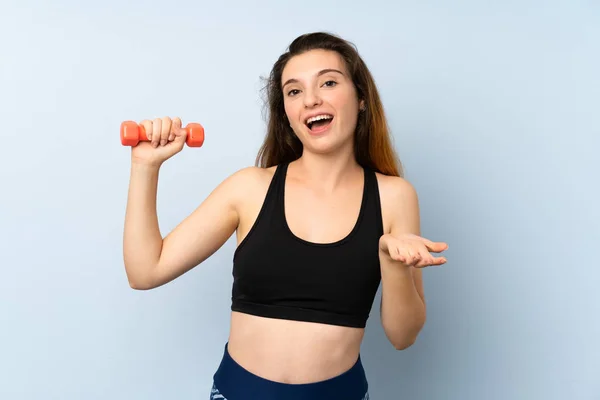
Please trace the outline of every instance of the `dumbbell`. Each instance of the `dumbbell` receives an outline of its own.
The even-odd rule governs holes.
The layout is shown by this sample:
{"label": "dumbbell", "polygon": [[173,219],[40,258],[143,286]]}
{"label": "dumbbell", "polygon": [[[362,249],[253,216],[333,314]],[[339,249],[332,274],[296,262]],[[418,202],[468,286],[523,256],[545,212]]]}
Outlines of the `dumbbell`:
{"label": "dumbbell", "polygon": [[[136,146],[141,141],[149,141],[144,126],[133,121],[125,121],[121,123],[120,132],[121,143],[125,146]],[[190,123],[184,128],[187,134],[186,143],[189,147],[202,147],[204,140],[204,129],[200,123]]]}

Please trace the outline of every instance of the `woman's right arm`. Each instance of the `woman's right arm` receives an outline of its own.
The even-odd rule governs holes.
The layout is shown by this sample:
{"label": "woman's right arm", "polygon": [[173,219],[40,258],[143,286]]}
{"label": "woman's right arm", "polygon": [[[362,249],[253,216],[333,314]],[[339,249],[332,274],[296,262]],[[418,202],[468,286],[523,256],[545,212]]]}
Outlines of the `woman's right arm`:
{"label": "woman's right arm", "polygon": [[225,179],[195,210],[164,238],[161,235],[158,222],[156,202],[160,166],[168,159],[182,150],[187,135],[179,118],[164,117],[141,121],[148,137],[149,142],[141,142],[132,148],[132,157],[123,242],[123,254],[126,273],[130,286],[135,289],[144,290],[155,288],[171,281],[200,264],[220,248],[232,235],[238,227],[240,204],[245,200],[245,194],[255,185],[258,168],[254,167],[244,168]]}
{"label": "woman's right arm", "polygon": [[132,164],[124,231],[124,260],[126,272],[130,286],[135,289],[148,290],[168,283],[201,263],[214,253],[230,238],[237,228],[239,219],[238,206],[243,197],[244,187],[252,182],[256,167],[245,168],[228,177],[185,219],[163,239],[159,229],[156,204],[159,168],[154,166]]}

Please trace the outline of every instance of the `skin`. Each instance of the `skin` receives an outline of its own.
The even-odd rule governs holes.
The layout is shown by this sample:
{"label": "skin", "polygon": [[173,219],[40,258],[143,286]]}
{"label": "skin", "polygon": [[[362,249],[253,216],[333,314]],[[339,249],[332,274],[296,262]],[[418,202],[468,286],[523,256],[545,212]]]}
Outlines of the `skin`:
{"label": "skin", "polygon": [[[285,109],[289,123],[304,146],[302,158],[290,164],[286,181],[285,214],[290,229],[298,238],[317,243],[330,243],[345,237],[353,228],[359,212],[363,186],[363,170],[354,159],[352,137],[359,112],[364,105],[357,95],[342,59],[336,53],[317,50],[292,58],[283,72],[282,83],[293,80],[283,88]],[[206,260],[235,233],[238,244],[244,239],[257,218],[275,169],[251,167],[241,169],[223,181],[194,211],[163,239],[160,234],[156,212],[156,193],[160,165],[183,148],[185,137],[179,118],[166,118],[142,121],[152,141],[133,146],[130,182],[124,232],[124,260],[129,283],[133,289],[148,290],[168,283]],[[266,318],[232,312],[228,351],[236,361],[252,373],[274,381],[286,383],[309,383],[334,377],[349,369],[357,360],[365,329]],[[380,239],[380,256],[382,276],[382,294],[381,315],[385,333],[393,347],[400,350],[413,344],[425,322],[425,304],[421,268],[446,263],[445,257],[434,257],[431,253],[444,251],[448,246],[420,237],[418,200],[413,186],[402,178],[377,174],[385,233]],[[304,122],[307,115],[314,112],[334,114],[331,128],[323,135],[311,135]],[[327,69],[334,69],[341,72],[320,73]]]}

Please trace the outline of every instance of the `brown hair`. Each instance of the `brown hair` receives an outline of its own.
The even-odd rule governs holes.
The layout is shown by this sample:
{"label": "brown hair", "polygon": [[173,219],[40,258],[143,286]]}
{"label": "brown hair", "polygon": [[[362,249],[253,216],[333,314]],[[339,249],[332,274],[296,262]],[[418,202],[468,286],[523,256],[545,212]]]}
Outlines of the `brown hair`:
{"label": "brown hair", "polygon": [[293,57],[315,49],[335,51],[342,56],[354,84],[359,98],[365,100],[365,110],[359,113],[355,134],[354,147],[356,160],[361,166],[369,168],[386,175],[402,176],[403,172],[401,164],[392,145],[392,140],[381,100],[372,75],[353,44],[335,35],[324,32],[315,32],[299,36],[289,45],[288,49],[275,63],[263,89],[266,93],[265,108],[268,112],[267,133],[256,159],[256,165],[266,168],[298,159],[302,153],[302,144],[290,127],[285,114],[281,79],[283,71],[288,61]]}

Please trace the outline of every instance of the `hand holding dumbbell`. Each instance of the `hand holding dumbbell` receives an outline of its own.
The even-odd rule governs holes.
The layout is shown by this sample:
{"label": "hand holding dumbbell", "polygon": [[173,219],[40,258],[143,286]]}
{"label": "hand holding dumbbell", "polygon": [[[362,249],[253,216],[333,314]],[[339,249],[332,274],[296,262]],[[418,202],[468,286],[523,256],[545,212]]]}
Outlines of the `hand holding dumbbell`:
{"label": "hand holding dumbbell", "polygon": [[145,120],[138,124],[133,121],[125,121],[121,123],[120,136],[122,145],[132,147],[132,157],[135,162],[146,164],[159,165],[180,151],[185,143],[190,147],[202,147],[204,140],[204,128],[199,123],[190,123],[183,129],[181,120],[177,117],[172,120],[168,117],[164,117],[151,120]]}

